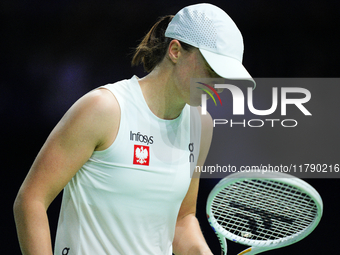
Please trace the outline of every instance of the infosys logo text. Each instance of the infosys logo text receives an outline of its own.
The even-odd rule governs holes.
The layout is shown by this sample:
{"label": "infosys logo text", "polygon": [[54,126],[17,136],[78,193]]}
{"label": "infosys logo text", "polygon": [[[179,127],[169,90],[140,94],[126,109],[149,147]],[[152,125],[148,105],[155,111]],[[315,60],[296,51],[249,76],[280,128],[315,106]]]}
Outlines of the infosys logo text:
{"label": "infosys logo text", "polygon": [[153,136],[144,135],[139,132],[135,133],[134,134],[131,130],[130,133],[130,140],[133,141],[144,143],[148,144],[146,145],[153,144],[154,140],[153,142]]}

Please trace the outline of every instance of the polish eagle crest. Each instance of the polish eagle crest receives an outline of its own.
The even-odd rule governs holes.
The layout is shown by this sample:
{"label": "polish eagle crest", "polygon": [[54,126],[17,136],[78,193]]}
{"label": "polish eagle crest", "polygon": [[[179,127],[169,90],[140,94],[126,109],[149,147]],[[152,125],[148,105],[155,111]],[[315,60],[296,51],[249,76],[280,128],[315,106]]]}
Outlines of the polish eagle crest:
{"label": "polish eagle crest", "polygon": [[148,150],[142,146],[141,148],[137,147],[135,151],[135,155],[137,159],[136,161],[141,164],[143,164],[147,162],[146,160],[148,157]]}

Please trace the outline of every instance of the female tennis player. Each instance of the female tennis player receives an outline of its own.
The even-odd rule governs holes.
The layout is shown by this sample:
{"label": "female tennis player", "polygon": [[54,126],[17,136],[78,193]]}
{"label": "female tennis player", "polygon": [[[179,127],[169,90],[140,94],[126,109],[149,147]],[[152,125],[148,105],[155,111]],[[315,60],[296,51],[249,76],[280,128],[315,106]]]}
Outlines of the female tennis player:
{"label": "female tennis player", "polygon": [[161,18],[152,28],[137,48],[131,64],[143,63],[148,75],[140,79],[136,77],[103,86],[86,94],[73,105],[53,130],[40,151],[18,193],[14,207],[17,230],[22,253],[26,255],[53,254],[48,219],[46,211],[56,196],[63,190],[63,197],[54,250],[55,255],[73,255],[136,254],[140,255],[201,254],[212,254],[202,234],[195,215],[199,178],[190,178],[190,172],[196,164],[203,165],[209,149],[212,136],[212,121],[209,115],[200,116],[197,107],[200,103],[200,95],[190,99],[190,79],[216,77],[252,79],[242,64],[243,46],[242,36],[235,24],[223,10],[210,4],[199,4],[186,7],[175,15]]}

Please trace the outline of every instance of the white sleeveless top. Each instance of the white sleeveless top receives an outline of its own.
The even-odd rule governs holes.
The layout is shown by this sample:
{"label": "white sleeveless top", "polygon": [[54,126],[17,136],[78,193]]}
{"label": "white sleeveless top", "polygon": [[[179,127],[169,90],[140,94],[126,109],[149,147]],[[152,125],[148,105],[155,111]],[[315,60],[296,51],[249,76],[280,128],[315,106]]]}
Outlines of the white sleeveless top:
{"label": "white sleeveless top", "polygon": [[104,151],[95,151],[91,157],[65,187],[63,197],[57,232],[55,247],[55,255],[118,255],[171,255],[177,215],[182,201],[186,194],[191,180],[190,174],[197,162],[200,144],[201,122],[197,109],[186,105],[179,117],[173,120],[163,120],[154,115],[148,107],[145,101],[136,76],[132,78],[104,86],[112,92],[120,105],[121,117],[118,135],[112,145]]}

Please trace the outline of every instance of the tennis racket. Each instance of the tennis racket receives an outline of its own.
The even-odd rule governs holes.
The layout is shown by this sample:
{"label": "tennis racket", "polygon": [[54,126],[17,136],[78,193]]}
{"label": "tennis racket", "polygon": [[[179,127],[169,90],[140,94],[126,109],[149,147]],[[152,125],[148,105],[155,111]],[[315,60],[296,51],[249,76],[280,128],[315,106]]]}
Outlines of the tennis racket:
{"label": "tennis racket", "polygon": [[209,195],[207,202],[206,210],[209,223],[215,232],[220,242],[221,246],[222,254],[227,255],[227,247],[226,238],[231,241],[245,245],[250,247],[237,254],[240,255],[251,255],[278,248],[290,245],[302,239],[312,232],[318,224],[321,218],[323,210],[323,205],[321,197],[313,187],[304,181],[293,176],[281,173],[245,173],[241,172],[232,174],[221,180],[213,189]]}

